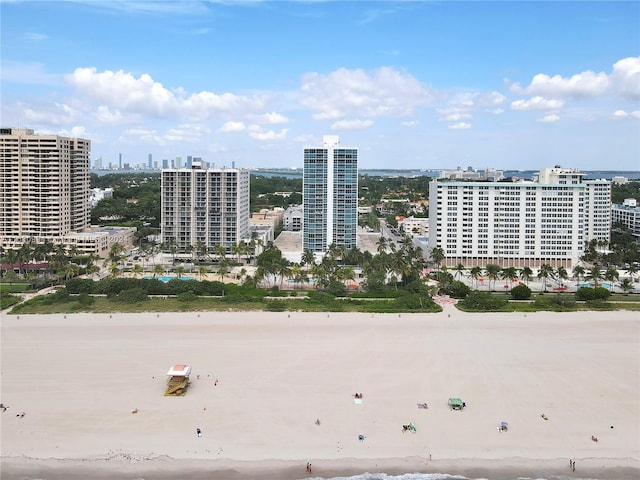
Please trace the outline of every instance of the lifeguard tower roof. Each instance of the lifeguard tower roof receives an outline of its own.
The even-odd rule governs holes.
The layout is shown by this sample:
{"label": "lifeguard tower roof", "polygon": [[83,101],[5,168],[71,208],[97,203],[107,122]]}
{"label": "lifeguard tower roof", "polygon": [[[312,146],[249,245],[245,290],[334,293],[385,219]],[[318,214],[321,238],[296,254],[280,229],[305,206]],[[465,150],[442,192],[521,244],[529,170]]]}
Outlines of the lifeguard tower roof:
{"label": "lifeguard tower roof", "polygon": [[187,365],[181,364],[177,364],[179,365],[175,365],[167,372],[167,376],[180,376],[187,377],[189,376],[191,372],[191,368]]}

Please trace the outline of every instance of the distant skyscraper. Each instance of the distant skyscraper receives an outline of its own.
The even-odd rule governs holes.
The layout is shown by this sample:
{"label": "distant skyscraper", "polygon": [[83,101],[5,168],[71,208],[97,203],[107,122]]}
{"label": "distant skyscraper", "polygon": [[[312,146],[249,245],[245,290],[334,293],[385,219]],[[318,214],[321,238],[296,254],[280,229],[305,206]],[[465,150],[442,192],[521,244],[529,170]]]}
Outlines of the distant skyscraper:
{"label": "distant skyscraper", "polygon": [[303,249],[324,254],[332,243],[348,250],[356,246],[357,227],[358,159],[358,148],[347,148],[339,146],[339,136],[323,136],[323,147],[309,147],[304,149],[303,194],[304,217],[303,224]]}
{"label": "distant skyscraper", "polygon": [[169,168],[169,160],[167,159],[163,159],[162,162],[162,168],[165,169]]}
{"label": "distant skyscraper", "polygon": [[148,168],[149,170],[153,169],[153,162],[152,155],[150,152],[148,155]]}
{"label": "distant skyscraper", "polygon": [[187,156],[186,164],[186,168],[191,168],[193,163],[193,157],[191,156]]}
{"label": "distant skyscraper", "polygon": [[89,170],[90,140],[52,135],[36,135],[32,129],[2,128],[0,132],[0,213],[0,240],[3,246],[14,246],[30,238],[39,243],[45,239],[52,241],[73,232],[80,232],[90,225],[89,204]]}
{"label": "distant skyscraper", "polygon": [[122,153],[119,154],[119,158],[118,169],[121,170],[122,168]]}

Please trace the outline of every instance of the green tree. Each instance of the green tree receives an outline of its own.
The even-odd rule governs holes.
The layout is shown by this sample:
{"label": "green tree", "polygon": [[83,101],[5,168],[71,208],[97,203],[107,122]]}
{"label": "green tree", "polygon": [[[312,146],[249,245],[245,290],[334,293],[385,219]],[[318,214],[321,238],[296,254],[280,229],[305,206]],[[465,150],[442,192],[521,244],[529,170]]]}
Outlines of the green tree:
{"label": "green tree", "polygon": [[527,267],[523,267],[520,271],[520,278],[527,286],[533,276],[533,272],[531,268]]}
{"label": "green tree", "polygon": [[496,281],[499,277],[502,270],[500,266],[496,264],[487,264],[485,268],[486,274],[489,281],[490,286],[492,281],[493,283],[493,289],[491,290],[495,290],[495,283]]}
{"label": "green tree", "polygon": [[547,282],[549,278],[553,278],[554,270],[552,266],[548,264],[543,264],[539,269],[538,276],[542,281],[542,291],[547,291]]}
{"label": "green tree", "polygon": [[439,268],[441,264],[445,257],[445,252],[443,248],[439,247],[434,247],[431,251],[429,257],[437,266]]}
{"label": "green tree", "polygon": [[579,265],[575,265],[572,271],[572,272],[573,277],[578,281],[576,282],[580,283],[581,279],[585,277],[586,272],[583,266]]}
{"label": "green tree", "polygon": [[629,278],[624,278],[620,283],[618,286],[622,289],[625,295],[628,295],[628,293],[634,290],[634,286],[632,280]]}

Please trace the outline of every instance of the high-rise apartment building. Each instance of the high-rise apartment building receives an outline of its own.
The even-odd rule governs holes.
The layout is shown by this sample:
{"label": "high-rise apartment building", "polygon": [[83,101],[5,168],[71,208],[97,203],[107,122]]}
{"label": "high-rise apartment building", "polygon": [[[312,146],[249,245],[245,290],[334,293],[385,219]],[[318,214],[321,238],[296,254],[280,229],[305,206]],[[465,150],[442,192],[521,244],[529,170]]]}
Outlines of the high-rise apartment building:
{"label": "high-rise apartment building", "polygon": [[183,252],[190,247],[194,247],[201,242],[209,248],[222,244],[229,252],[232,244],[249,237],[249,184],[250,170],[221,168],[203,169],[194,164],[191,169],[162,169],[162,190],[161,223],[162,241],[168,243],[174,242],[179,252]]}
{"label": "high-rise apartment building", "polygon": [[609,241],[611,220],[611,186],[608,180],[584,180],[585,174],[573,169],[557,167],[542,169],[535,181],[505,182],[431,182],[429,193],[429,248],[443,248],[445,265],[484,266],[488,264],[497,264],[503,267],[538,267],[546,263],[555,268],[561,266],[571,268],[583,255],[585,242],[594,239]]}
{"label": "high-rise apartment building", "polygon": [[70,138],[54,135],[37,135],[32,129],[0,128],[0,240],[3,247],[14,248],[27,241],[41,242],[45,240],[56,241],[68,234],[81,231],[90,225],[89,197],[89,170],[90,140],[78,138]]}
{"label": "high-rise apartment building", "polygon": [[302,250],[309,250],[315,253],[325,253],[331,244],[335,244],[348,250],[356,246],[357,224],[358,166],[358,148],[340,147],[339,136],[323,136],[323,147],[309,147],[304,149],[303,188],[303,205],[304,209]]}

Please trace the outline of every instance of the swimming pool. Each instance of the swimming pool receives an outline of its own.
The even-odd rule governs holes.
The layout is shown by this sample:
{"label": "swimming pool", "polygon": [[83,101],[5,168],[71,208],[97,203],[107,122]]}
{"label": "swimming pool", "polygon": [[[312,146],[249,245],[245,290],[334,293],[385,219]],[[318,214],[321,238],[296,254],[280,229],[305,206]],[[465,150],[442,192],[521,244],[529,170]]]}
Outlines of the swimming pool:
{"label": "swimming pool", "polygon": [[[595,287],[595,283],[579,283],[581,284],[577,284],[577,288],[593,288]],[[606,282],[598,282],[598,287],[609,289],[611,288],[611,284]]]}
{"label": "swimming pool", "polygon": [[[165,283],[175,279],[179,278],[175,276],[157,276],[155,278]],[[193,277],[183,276],[178,279],[183,281],[190,280],[195,280],[195,278]],[[145,279],[152,279],[155,277],[150,276],[146,276]]]}

